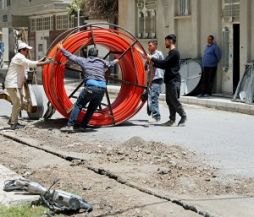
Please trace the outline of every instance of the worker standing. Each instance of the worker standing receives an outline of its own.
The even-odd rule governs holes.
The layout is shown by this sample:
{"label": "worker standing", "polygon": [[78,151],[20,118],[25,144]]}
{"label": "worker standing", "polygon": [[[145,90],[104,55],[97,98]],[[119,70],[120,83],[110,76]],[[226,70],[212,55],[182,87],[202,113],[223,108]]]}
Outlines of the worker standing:
{"label": "worker standing", "polygon": [[111,67],[118,63],[120,59],[116,59],[113,61],[109,62],[102,59],[98,57],[98,49],[94,48],[90,48],[88,52],[88,58],[77,56],[71,53],[64,49],[62,43],[58,43],[58,48],[63,54],[69,60],[79,65],[84,73],[84,87],[79,96],[73,108],[69,119],[66,127],[61,128],[61,131],[70,133],[75,132],[74,126],[76,124],[80,111],[89,103],[86,113],[84,117],[78,130],[85,132],[88,124],[93,114],[102,101],[106,88],[106,83],[105,72]]}
{"label": "worker standing", "polygon": [[[151,73],[150,78],[151,78],[150,87],[148,98],[148,105],[150,116],[149,122],[152,123],[159,122],[161,118],[159,107],[159,98],[161,91],[161,86],[163,82],[164,73],[164,69],[157,68],[147,62],[146,64],[149,72]],[[149,52],[153,58],[161,60],[165,59],[162,53],[162,52],[157,49],[158,44],[157,40],[150,40],[148,43],[148,48]]]}
{"label": "worker standing", "polygon": [[179,72],[180,68],[180,54],[176,47],[176,36],[173,34],[171,34],[165,37],[165,45],[169,50],[168,56],[163,60],[160,60],[153,57],[151,55],[147,55],[147,59],[154,63],[154,67],[165,69],[164,78],[164,82],[166,86],[166,102],[168,106],[170,114],[169,119],[170,120],[163,124],[165,126],[171,126],[175,123],[176,119],[176,113],[178,113],[179,114],[181,118],[179,122],[178,121],[178,126],[184,126],[187,119],[187,117],[182,105],[180,101],[179,100],[180,95],[181,77]]}
{"label": "worker standing", "polygon": [[5,78],[5,87],[9,96],[10,96],[11,101],[12,105],[12,111],[11,116],[8,123],[9,124],[11,125],[11,129],[14,130],[23,127],[23,126],[18,123],[18,118],[24,102],[23,86],[25,81],[26,71],[30,68],[35,68],[51,62],[51,60],[41,61],[32,61],[28,59],[27,59],[29,52],[32,48],[24,42],[20,42],[18,46],[18,52],[12,59]]}

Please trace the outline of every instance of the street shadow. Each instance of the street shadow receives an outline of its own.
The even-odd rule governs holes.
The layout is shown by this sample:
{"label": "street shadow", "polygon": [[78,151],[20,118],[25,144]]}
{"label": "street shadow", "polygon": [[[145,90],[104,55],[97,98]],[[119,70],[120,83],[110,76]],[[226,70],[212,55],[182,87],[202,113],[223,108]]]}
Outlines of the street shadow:
{"label": "street shadow", "polygon": [[[40,129],[54,130],[56,129],[60,130],[61,128],[66,126],[68,121],[67,119],[63,118],[58,118],[60,119],[55,119],[43,120],[33,123],[32,125],[37,128]],[[72,133],[88,133],[97,132],[96,128],[94,128],[88,127],[84,132],[76,131]]]}
{"label": "street shadow", "polygon": [[67,119],[61,118],[57,119],[42,120],[38,121],[32,124],[34,126],[41,129],[59,129],[65,126],[66,126],[67,122]]}
{"label": "street shadow", "polygon": [[14,131],[9,128],[11,127],[3,127],[5,128],[0,128],[0,131],[5,131],[6,132],[7,131],[12,132]]}
{"label": "street shadow", "polygon": [[5,115],[1,115],[0,118],[7,120],[9,120],[9,116]]}
{"label": "street shadow", "polygon": [[149,127],[148,122],[147,120],[133,120],[129,121],[125,121],[125,122],[120,124],[114,127],[134,127],[134,126],[138,127],[142,127],[147,128]]}
{"label": "street shadow", "polygon": [[113,216],[117,216],[119,215],[135,209],[148,207],[151,206],[162,204],[171,203],[168,201],[160,201],[162,202],[158,202],[146,204],[138,206],[134,206],[127,209],[117,211],[113,212],[111,211],[107,213],[98,215],[94,216],[96,217],[102,217]]}
{"label": "street shadow", "polygon": [[182,128],[178,126],[177,125],[169,126],[165,126],[161,124],[156,123],[158,124],[155,123],[150,125],[159,127],[168,128]]}
{"label": "street shadow", "polygon": [[[133,120],[131,121],[126,121],[123,123],[119,124],[115,126],[111,126],[112,127],[123,127],[138,126],[145,127],[145,128],[149,127],[147,123],[149,122],[146,120]],[[108,128],[109,126],[90,126],[89,128],[93,129]],[[137,121],[138,122],[148,122],[143,124],[138,123],[134,123]]]}

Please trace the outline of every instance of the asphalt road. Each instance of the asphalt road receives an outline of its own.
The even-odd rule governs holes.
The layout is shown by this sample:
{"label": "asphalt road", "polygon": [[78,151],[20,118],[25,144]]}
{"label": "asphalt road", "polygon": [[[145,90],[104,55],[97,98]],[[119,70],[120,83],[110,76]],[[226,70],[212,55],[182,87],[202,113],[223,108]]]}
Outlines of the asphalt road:
{"label": "asphalt road", "polygon": [[[174,144],[181,145],[197,153],[201,153],[209,163],[219,168],[222,173],[245,176],[254,176],[254,135],[253,131],[254,127],[254,116],[245,115],[243,114],[226,112],[195,106],[185,106],[188,117],[188,121],[185,127],[166,127],[149,125],[147,121],[146,109],[145,108],[129,121],[121,126],[114,127],[100,128],[96,132],[88,133],[83,133],[87,140],[102,140],[110,142],[115,141],[123,141],[135,136],[138,136],[146,140],[152,140],[162,142],[166,144]],[[0,116],[10,115],[10,104],[0,99]],[[166,105],[161,104],[162,122],[166,121],[168,117],[168,111]],[[60,114],[56,114],[53,118],[59,118]],[[27,115],[23,112],[24,117]]]}

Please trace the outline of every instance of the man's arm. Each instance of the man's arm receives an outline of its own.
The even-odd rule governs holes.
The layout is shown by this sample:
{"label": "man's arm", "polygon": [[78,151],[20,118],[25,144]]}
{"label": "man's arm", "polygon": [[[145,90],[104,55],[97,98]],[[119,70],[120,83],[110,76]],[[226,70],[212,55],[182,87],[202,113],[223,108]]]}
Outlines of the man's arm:
{"label": "man's arm", "polygon": [[44,60],[33,61],[28,59],[24,56],[19,58],[18,57],[15,61],[15,64],[21,65],[25,67],[26,68],[37,68],[35,67],[40,66],[51,63],[54,60],[50,59],[47,59],[47,58]]}
{"label": "man's arm", "polygon": [[59,43],[57,46],[58,49],[62,52],[65,57],[67,57],[67,59],[79,65],[82,65],[84,58],[82,57],[80,57],[71,53],[64,49],[63,45],[61,44],[63,43]]}
{"label": "man's arm", "polygon": [[166,67],[170,64],[174,57],[174,53],[171,53],[163,60],[158,59],[151,56],[150,57],[151,61],[154,63],[154,67],[160,68],[162,69],[166,69]]}
{"label": "man's arm", "polygon": [[120,60],[119,59],[115,59],[115,60],[107,62],[106,63],[106,67],[109,68],[114,66],[119,63]]}
{"label": "man's arm", "polygon": [[219,62],[221,58],[221,53],[220,49],[216,44],[215,51],[215,55],[217,59],[217,62]]}

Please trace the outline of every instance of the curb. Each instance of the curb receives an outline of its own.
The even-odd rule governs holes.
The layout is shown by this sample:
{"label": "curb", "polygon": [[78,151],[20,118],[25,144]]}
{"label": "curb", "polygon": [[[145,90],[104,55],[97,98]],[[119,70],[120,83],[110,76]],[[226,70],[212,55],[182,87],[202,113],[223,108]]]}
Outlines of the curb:
{"label": "curb", "polygon": [[[239,102],[235,102],[230,99],[231,98],[213,97],[201,98],[193,96],[181,96],[180,101],[185,104],[192,105],[196,105],[200,106],[229,112],[233,112],[245,114],[250,115],[254,115],[254,104],[247,104]],[[120,87],[119,86],[109,85],[108,88],[109,93],[113,95],[117,95],[120,89]],[[161,102],[165,102],[165,94],[161,94],[159,99]]]}

